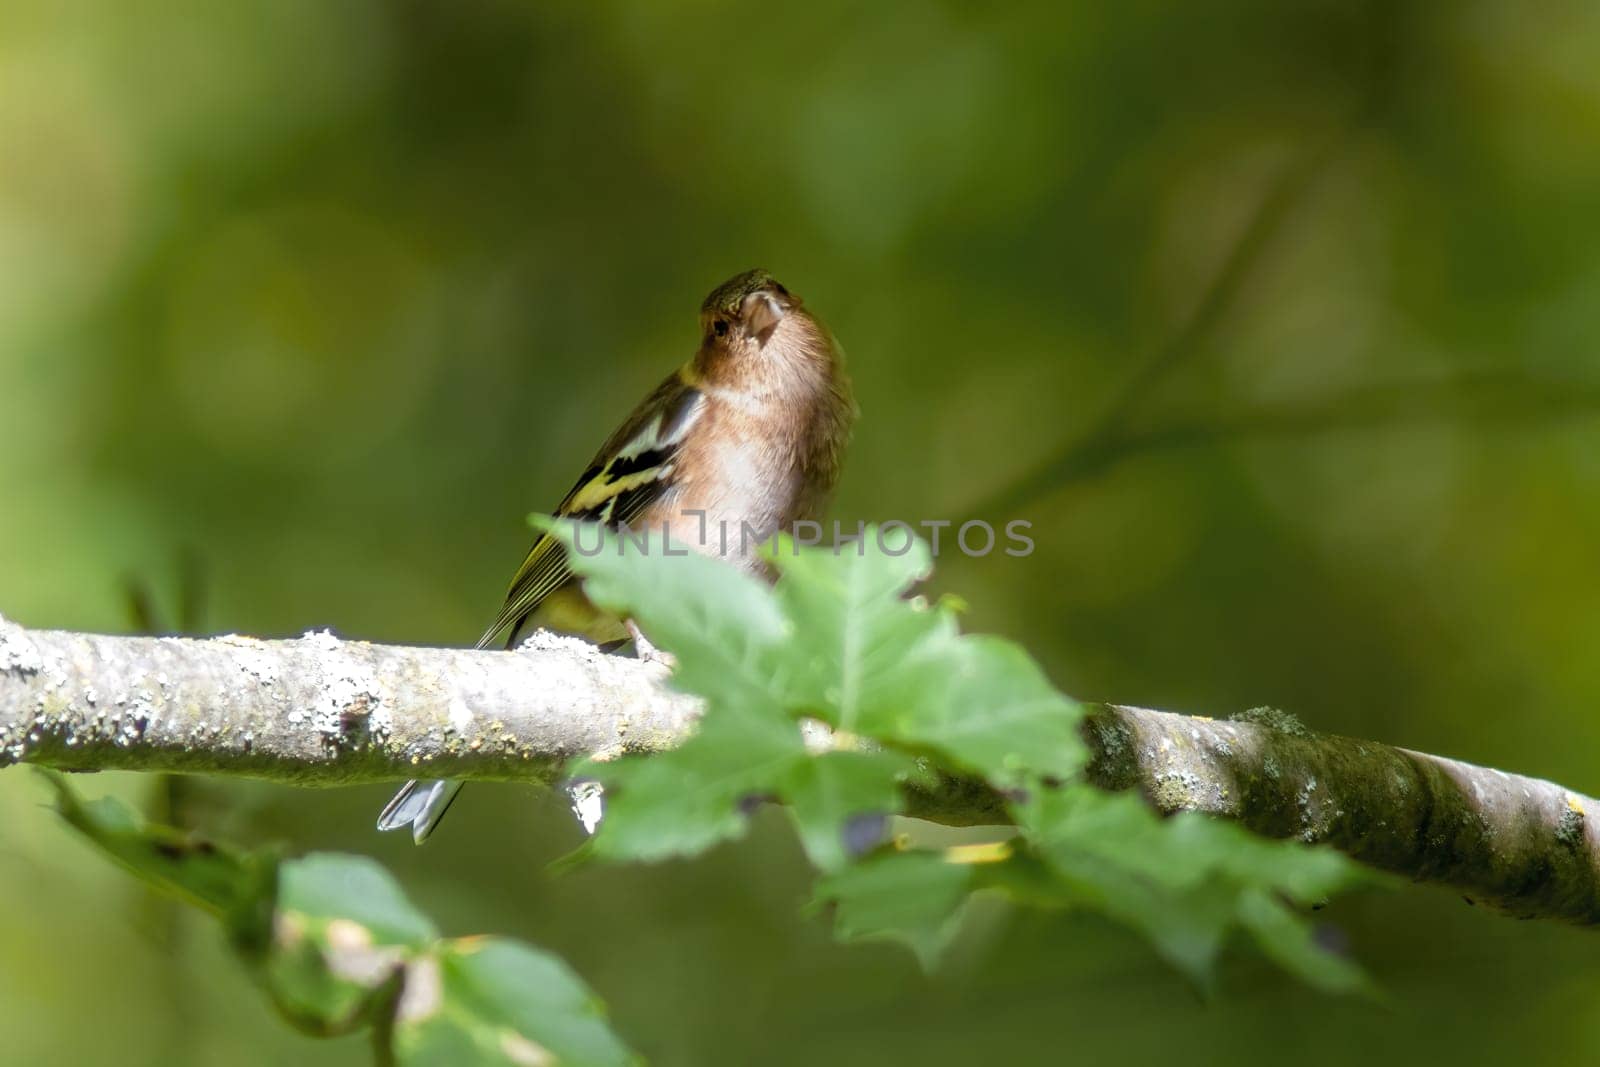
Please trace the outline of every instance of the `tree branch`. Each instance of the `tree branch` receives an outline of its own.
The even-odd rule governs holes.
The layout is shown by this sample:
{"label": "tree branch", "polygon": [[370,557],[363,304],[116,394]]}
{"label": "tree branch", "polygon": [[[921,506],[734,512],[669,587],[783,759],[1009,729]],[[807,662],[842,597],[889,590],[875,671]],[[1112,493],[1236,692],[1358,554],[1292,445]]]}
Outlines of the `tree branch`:
{"label": "tree branch", "polygon": [[[576,639],[542,635],[513,653],[373,645],[316,633],[294,640],[143,638],[27,630],[0,618],[0,765],[27,762],[75,770],[183,771],[257,777],[299,784],[348,784],[414,776],[547,781],[569,757],[659,750],[681,741],[699,713],[696,699],[666,689],[661,666],[604,654]],[[1519,916],[1600,923],[1600,837],[1588,816],[1600,803],[1551,783],[1371,742],[1312,733],[1281,712],[1257,711],[1227,722],[1102,703],[1090,706],[1083,730],[1092,752],[1090,777],[1105,788],[1138,788],[1163,812],[1194,810],[1230,818],[1262,834],[1330,845],[1371,866],[1451,888]],[[982,784],[954,781],[911,798],[912,813],[950,823],[1004,821],[1003,805]]]}
{"label": "tree branch", "polygon": [[665,668],[605,654],[582,640],[541,633],[519,653],[376,645],[316,632],[295,640],[266,641],[233,635],[208,639],[103,636],[55,631],[27,631],[0,618],[0,766],[21,761],[76,770],[186,771],[264,778],[306,785],[352,784],[416,776],[546,781],[569,757],[660,749],[682,738],[699,712],[696,700],[660,687]]}

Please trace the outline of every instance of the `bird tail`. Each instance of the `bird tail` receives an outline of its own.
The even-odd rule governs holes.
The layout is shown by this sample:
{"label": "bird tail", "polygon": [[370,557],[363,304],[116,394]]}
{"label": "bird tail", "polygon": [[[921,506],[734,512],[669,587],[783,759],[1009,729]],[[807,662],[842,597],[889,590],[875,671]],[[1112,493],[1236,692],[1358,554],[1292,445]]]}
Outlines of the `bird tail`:
{"label": "bird tail", "polygon": [[438,780],[412,780],[405,784],[383,810],[378,819],[377,828],[381,831],[389,831],[410,826],[415,843],[422,844],[440,822],[464,783],[460,781]]}

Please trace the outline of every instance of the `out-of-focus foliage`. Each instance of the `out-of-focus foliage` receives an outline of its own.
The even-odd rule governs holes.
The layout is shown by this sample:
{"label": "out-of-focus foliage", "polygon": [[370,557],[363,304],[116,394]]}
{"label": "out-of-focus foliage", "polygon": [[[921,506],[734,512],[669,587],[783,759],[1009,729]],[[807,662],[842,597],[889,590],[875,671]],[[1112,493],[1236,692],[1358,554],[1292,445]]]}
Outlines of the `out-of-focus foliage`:
{"label": "out-of-focus foliage", "polygon": [[[593,844],[594,853],[617,860],[694,855],[743,830],[754,801],[772,797],[787,805],[812,864],[830,875],[819,898],[842,911],[841,935],[903,940],[930,966],[957,930],[954,920],[975,890],[1024,888],[1023,899],[1101,911],[1143,932],[1167,959],[1201,982],[1209,982],[1224,937],[1236,926],[1248,930],[1271,957],[1300,977],[1332,992],[1362,988],[1364,979],[1352,964],[1315,943],[1310,923],[1286,903],[1306,907],[1361,878],[1337,852],[1257,839],[1239,828],[1196,816],[1162,820],[1133,795],[1109,797],[1080,779],[1088,755],[1077,735],[1079,705],[1054,690],[1022,648],[1003,639],[959,634],[948,602],[931,607],[906,595],[931,569],[929,544],[868,525],[851,545],[803,549],[783,538],[770,551],[780,575],[775,590],[715,559],[670,553],[670,541],[603,537],[578,552],[579,526],[540,520],[574,549],[568,556],[595,602],[632,619],[676,658],[675,683],[705,698],[707,709],[692,738],[667,753],[582,764],[579,773],[605,785],[607,813]],[[885,841],[890,816],[904,811],[900,786],[935,774],[977,777],[1006,798],[1017,836],[936,854]],[[807,719],[829,728],[805,739]]]}
{"label": "out-of-focus foliage", "polygon": [[323,853],[282,861],[274,853],[238,851],[165,826],[145,823],[112,797],[84,803],[59,773],[51,773],[59,813],[73,827],[139,878],[220,918],[234,948],[286,1020],[313,1035],[332,1036],[370,1029],[378,1062],[408,1065],[565,1063],[580,1067],[603,1067],[635,1061],[605,1025],[596,999],[560,960],[512,940],[477,938],[441,939],[431,920],[415,909],[386,871],[366,857]]}
{"label": "out-of-focus foliage", "polygon": [[[521,516],[553,506],[611,427],[694,344],[697,301],[723,277],[759,263],[804,296],[846,347],[863,412],[834,513],[844,521],[950,519],[1089,431],[1151,357],[1169,350],[1282,176],[1305,173],[1198,338],[1122,422],[1170,442],[1096,467],[993,518],[1033,521],[1030,558],[941,556],[933,586],[971,597],[971,628],[1018,639],[1070,693],[1218,715],[1271,703],[1313,725],[1599,788],[1600,426],[1594,419],[1600,315],[1600,11],[1574,2],[875,3],[790,5],[614,3],[0,0],[0,612],[30,625],[124,630],[123,580],[133,573],[170,599],[176,560],[191,549],[207,576],[209,626],[272,635],[327,625],[351,637],[468,644],[493,613],[529,538]],[[1600,1058],[1600,958],[1588,933],[1501,920],[1434,891],[1342,897],[1322,912],[1391,995],[1388,1009],[1319,996],[1245,953],[1223,965],[1228,998],[1201,1005],[1184,980],[1114,924],[976,901],[935,978],[895,947],[835,946],[822,925],[795,918],[813,875],[778,812],[693,864],[589,866],[552,881],[541,870],[581,839],[560,801],[514,787],[473,786],[426,849],[369,829],[389,790],[308,791],[196,780],[182,805],[191,823],[219,837],[377,855],[443,928],[492,930],[552,948],[599,990],[655,1064],[877,1064],[885,1031],[918,1063],[1083,1061],[1225,1063],[1417,1062],[1567,1064]],[[38,782],[0,774],[0,1020],[12,1059],[41,1063],[349,1063],[367,1055],[360,1037],[313,1043],[284,1029],[193,912],[164,913],[37,811]],[[140,798],[147,781],[101,774],[94,790]],[[1218,440],[1214,420],[1257,428]]]}

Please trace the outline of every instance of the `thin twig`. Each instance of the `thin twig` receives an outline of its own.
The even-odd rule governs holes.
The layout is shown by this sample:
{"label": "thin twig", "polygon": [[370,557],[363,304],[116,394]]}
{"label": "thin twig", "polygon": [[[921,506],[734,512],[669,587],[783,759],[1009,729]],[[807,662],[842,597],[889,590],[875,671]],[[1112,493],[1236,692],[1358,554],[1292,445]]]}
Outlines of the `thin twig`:
{"label": "thin twig", "polygon": [[1347,126],[1282,174],[1263,197],[1183,327],[1139,369],[1087,430],[1061,449],[966,511],[973,518],[1011,513],[1038,496],[1102,466],[1116,450],[1119,438],[1130,429],[1130,419],[1168,377],[1185,362],[1201,353],[1230,310],[1259,259],[1316,178],[1345,143],[1351,129]]}

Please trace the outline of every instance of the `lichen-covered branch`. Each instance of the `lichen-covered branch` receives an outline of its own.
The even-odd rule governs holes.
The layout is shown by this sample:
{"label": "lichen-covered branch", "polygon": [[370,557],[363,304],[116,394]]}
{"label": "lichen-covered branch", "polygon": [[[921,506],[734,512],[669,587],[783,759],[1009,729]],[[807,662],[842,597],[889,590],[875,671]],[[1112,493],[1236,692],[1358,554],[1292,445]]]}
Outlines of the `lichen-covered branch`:
{"label": "lichen-covered branch", "polygon": [[1116,706],[1093,708],[1085,726],[1094,754],[1092,778],[1107,788],[1139,787],[1161,811],[1195,810],[1230,818],[1263,835],[1327,844],[1368,865],[1417,880],[1456,888],[1474,902],[1490,904],[1521,918],[1550,917],[1583,924],[1600,923],[1600,838],[1591,815],[1600,812],[1600,802],[1550,782],[1364,740],[1314,733],[1280,710],[1255,709],[1231,720],[1215,720]]}
{"label": "lichen-covered branch", "polygon": [[272,642],[233,635],[207,639],[124,637],[26,630],[0,618],[0,765],[22,761],[69,769],[117,769],[206,772],[324,785],[390,780],[415,775],[488,779],[543,779],[572,756],[661,748],[680,740],[699,711],[696,700],[662,687],[663,666],[605,654],[580,639],[541,634],[517,653],[378,645],[341,640],[324,631]]}
{"label": "lichen-covered branch", "polygon": [[[413,776],[545,780],[570,756],[657,750],[678,743],[699,713],[696,700],[665,687],[662,666],[599,653],[581,640],[542,636],[515,653],[372,645],[316,633],[286,641],[117,637],[25,630],[0,618],[0,765],[28,762],[70,769],[172,770],[250,776],[304,784],[357,783]],[[1312,733],[1283,713],[1257,710],[1233,720],[1214,720],[1114,705],[1092,705],[1083,727],[1092,752],[1090,777],[1107,788],[1138,788],[1165,813],[1193,809],[1233,819],[1262,834],[1328,844],[1371,866],[1448,887],[1517,915],[1600,923],[1600,838],[1590,817],[1598,802],[1551,783],[1371,742]],[[911,798],[916,814],[961,823],[1004,819],[1003,806],[983,785],[954,780]]]}

